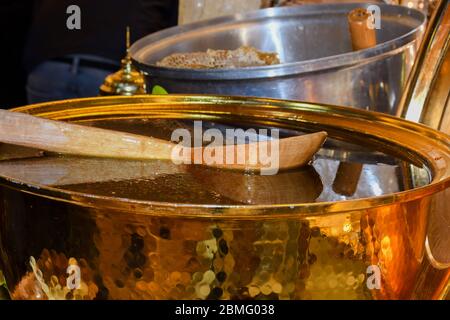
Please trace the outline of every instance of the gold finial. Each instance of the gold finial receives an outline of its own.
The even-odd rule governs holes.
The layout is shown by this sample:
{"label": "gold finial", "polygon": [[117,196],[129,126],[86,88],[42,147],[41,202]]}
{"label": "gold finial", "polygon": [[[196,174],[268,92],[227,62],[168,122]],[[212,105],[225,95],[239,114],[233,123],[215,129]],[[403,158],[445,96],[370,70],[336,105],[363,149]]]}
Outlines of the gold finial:
{"label": "gold finial", "polygon": [[129,50],[129,49],[131,45],[130,44],[130,28],[128,25],[126,28],[126,50],[128,54]]}
{"label": "gold finial", "polygon": [[100,95],[104,96],[111,95],[124,95],[128,96],[142,94],[146,94],[146,88],[144,75],[133,66],[131,57],[129,51],[131,45],[130,28],[128,25],[126,31],[126,56],[121,60],[122,65],[121,69],[117,72],[106,77],[105,81],[100,88]]}

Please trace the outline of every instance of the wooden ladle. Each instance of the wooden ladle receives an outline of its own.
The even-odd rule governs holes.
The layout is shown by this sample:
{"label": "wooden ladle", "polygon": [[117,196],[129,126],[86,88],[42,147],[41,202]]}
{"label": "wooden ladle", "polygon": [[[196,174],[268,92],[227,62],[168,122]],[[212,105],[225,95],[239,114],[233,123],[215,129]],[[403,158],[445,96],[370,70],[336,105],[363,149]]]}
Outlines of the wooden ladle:
{"label": "wooden ladle", "polygon": [[[150,159],[171,160],[173,151],[177,144],[160,139],[117,131],[97,128],[46,119],[22,113],[18,113],[0,109],[0,142],[34,148],[57,153],[86,156],[113,158],[138,159]],[[315,133],[279,139],[279,157],[278,169],[283,170],[302,166],[308,163],[316,152],[320,149],[327,137],[327,133],[322,131]],[[270,140],[261,142],[253,142],[245,145],[245,158],[243,163],[224,161],[220,163],[196,163],[226,169],[247,170],[263,170],[267,165],[258,157],[257,161],[252,160],[249,154],[249,150],[257,150],[258,155],[270,148]],[[238,151],[238,145],[223,146],[223,159],[234,158]],[[189,148],[188,152],[193,160],[194,155],[205,148]]]}

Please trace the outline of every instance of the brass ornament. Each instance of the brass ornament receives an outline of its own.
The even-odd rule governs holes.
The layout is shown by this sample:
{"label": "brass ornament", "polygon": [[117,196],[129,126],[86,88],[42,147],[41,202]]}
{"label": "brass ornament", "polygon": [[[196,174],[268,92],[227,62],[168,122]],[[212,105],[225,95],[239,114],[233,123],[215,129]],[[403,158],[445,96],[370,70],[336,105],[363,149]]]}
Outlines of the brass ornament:
{"label": "brass ornament", "polygon": [[129,51],[130,45],[130,31],[128,26],[126,34],[126,43],[127,53],[125,57],[121,62],[121,69],[115,73],[108,75],[100,88],[100,96],[106,96],[116,95],[129,96],[143,94],[147,94],[144,75],[137,69],[133,65]]}

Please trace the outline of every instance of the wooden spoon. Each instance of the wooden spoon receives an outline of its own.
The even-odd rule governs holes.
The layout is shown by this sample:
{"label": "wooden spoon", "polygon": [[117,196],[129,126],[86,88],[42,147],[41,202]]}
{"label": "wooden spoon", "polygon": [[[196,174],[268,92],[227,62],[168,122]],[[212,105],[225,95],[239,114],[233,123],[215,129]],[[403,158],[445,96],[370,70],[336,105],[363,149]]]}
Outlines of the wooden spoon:
{"label": "wooden spoon", "polygon": [[[67,154],[100,157],[134,159],[150,159],[173,160],[172,153],[177,144],[160,139],[127,133],[55,121],[20,113],[0,109],[0,142],[34,148],[52,152]],[[327,132],[318,132],[316,133],[286,138],[279,140],[279,151],[278,166],[280,170],[293,168],[302,166],[308,163],[316,152],[320,149],[327,137]],[[259,154],[266,152],[269,141],[249,143],[244,146],[246,155],[243,163],[234,162],[222,164],[205,162],[201,156],[200,164],[227,169],[246,170],[264,170],[267,165],[258,158],[256,163],[252,162],[249,155],[249,150],[256,150]],[[241,150],[242,145],[223,146],[223,154],[224,160],[228,156],[234,159],[234,155]],[[188,148],[188,153],[192,159],[199,152],[203,152],[205,148]]]}

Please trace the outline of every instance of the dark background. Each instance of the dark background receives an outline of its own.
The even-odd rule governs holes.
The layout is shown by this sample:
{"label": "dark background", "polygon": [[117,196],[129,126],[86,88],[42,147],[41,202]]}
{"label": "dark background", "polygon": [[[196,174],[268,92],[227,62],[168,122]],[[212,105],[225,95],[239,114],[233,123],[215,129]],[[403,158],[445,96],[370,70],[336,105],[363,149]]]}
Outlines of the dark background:
{"label": "dark background", "polygon": [[[0,100],[0,108],[6,109],[27,104],[26,93],[26,84],[27,74],[41,62],[71,54],[89,54],[104,57],[119,62],[125,53],[125,27],[130,25],[132,42],[150,33],[176,25],[178,4],[178,0],[0,0],[0,39],[1,43]],[[65,28],[67,17],[66,8],[72,4],[78,5],[86,10],[82,12],[82,29],[78,31],[70,31]],[[64,28],[57,28],[62,25]]]}
{"label": "dark background", "polygon": [[26,73],[23,67],[22,58],[28,30],[31,24],[32,0],[0,0],[0,41],[1,45],[0,94],[0,108],[10,108],[16,106],[26,105],[25,85],[26,79]]}

